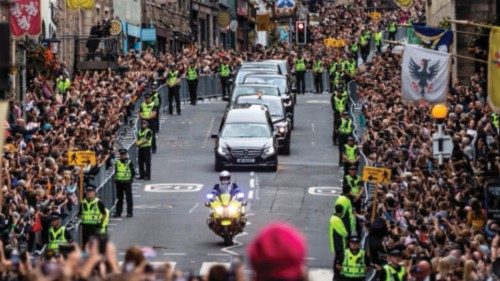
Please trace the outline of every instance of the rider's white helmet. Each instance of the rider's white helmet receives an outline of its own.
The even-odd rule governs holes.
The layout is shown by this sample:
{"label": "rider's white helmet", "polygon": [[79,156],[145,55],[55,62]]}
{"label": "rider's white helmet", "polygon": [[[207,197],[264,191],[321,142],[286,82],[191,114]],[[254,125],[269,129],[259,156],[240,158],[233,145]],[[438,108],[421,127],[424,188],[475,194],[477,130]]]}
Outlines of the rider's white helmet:
{"label": "rider's white helmet", "polygon": [[231,181],[231,175],[228,171],[224,170],[219,175],[219,179],[221,184],[224,185],[229,185]]}

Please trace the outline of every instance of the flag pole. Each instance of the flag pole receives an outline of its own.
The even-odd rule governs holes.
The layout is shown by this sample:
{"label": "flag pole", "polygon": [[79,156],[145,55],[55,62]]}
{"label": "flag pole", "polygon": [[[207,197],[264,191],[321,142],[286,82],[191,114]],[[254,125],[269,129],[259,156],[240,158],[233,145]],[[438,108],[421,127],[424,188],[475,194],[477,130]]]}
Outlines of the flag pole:
{"label": "flag pole", "polygon": [[[488,64],[488,61],[475,58],[461,55],[450,53],[450,57],[451,56],[459,58],[466,59],[482,63]],[[382,39],[381,41],[384,42],[394,45],[404,45],[404,44],[398,41],[395,41]]]}
{"label": "flag pole", "polygon": [[495,27],[494,25],[488,25],[484,24],[476,23],[472,21],[466,20],[458,20],[448,19],[449,22],[457,24],[473,26],[484,28],[491,29]]}

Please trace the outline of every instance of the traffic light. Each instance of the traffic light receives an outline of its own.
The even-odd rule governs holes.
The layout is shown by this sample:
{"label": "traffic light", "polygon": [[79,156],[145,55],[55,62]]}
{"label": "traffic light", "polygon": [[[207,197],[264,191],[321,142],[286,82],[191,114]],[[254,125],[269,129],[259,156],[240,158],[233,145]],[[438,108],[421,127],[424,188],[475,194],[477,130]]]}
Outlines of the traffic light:
{"label": "traffic light", "polygon": [[306,25],[305,21],[297,21],[296,24],[296,43],[299,44],[305,44],[306,42]]}

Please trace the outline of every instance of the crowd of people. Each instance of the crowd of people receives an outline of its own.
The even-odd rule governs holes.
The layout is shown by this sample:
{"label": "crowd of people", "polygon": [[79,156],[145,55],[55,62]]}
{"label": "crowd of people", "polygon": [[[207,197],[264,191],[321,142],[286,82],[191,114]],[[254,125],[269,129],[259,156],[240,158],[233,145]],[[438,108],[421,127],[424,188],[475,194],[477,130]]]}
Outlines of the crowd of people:
{"label": "crowd of people", "polygon": [[[139,55],[133,52],[119,56],[119,64],[129,69],[120,75],[111,71],[75,73],[71,78],[63,64],[55,60],[46,74],[33,74],[22,103],[11,102],[2,170],[3,182],[3,199],[0,217],[0,271],[4,277],[20,274],[29,280],[78,280],[183,280],[200,280],[195,277],[181,276],[168,266],[157,268],[147,263],[140,248],[128,248],[123,265],[119,265],[115,247],[110,241],[100,252],[98,241],[93,240],[82,248],[75,244],[43,264],[32,265],[28,254],[46,244],[53,215],[65,217],[78,206],[77,190],[79,167],[70,165],[66,156],[68,150],[94,150],[100,165],[111,166],[117,147],[119,128],[132,119],[135,103],[152,81],[164,82],[170,70],[175,69],[185,76],[190,66],[195,66],[199,75],[217,74],[224,58],[234,70],[241,62],[268,59],[286,59],[292,67],[298,57],[303,56],[310,70],[318,59],[326,66],[357,57],[360,39],[368,30],[373,34],[389,29],[392,23],[420,22],[423,18],[423,1],[415,1],[413,9],[388,11],[377,21],[371,19],[363,1],[357,0],[351,5],[336,5],[329,3],[319,7],[322,20],[319,26],[312,28],[311,42],[299,50],[298,45],[288,49],[286,44],[278,44],[269,48],[257,47],[251,52],[229,50],[186,48],[180,53],[155,55],[149,50]],[[366,125],[359,145],[368,165],[390,168],[392,172],[391,183],[378,188],[374,220],[370,220],[373,206],[356,206],[356,213],[367,220],[366,252],[370,254],[368,263],[380,268],[389,256],[398,254],[410,280],[483,280],[491,278],[500,245],[500,225],[486,218],[485,187],[491,177],[500,173],[499,134],[498,116],[492,113],[486,102],[486,69],[479,67],[467,83],[453,81],[447,101],[449,113],[444,130],[453,137],[454,147],[452,156],[441,166],[433,159],[431,135],[436,131],[435,121],[430,116],[430,104],[405,104],[401,97],[400,73],[401,55],[391,53],[389,47],[386,52],[379,51],[370,59],[360,49],[362,64],[347,79],[355,79]],[[275,225],[263,231],[249,249],[251,264],[256,273],[271,278],[258,280],[306,280],[304,272],[306,244],[292,227]],[[207,280],[244,280],[243,267],[234,267],[232,273],[223,267],[213,267]],[[271,248],[257,247],[255,243],[269,243],[269,236],[284,234],[296,248],[279,244]],[[322,40],[329,37],[345,39],[345,48],[326,48]],[[273,263],[264,259],[263,249],[291,258],[277,257],[280,262]],[[89,176],[96,172],[95,168],[85,166],[84,171]],[[284,260],[293,266],[283,266]]]}

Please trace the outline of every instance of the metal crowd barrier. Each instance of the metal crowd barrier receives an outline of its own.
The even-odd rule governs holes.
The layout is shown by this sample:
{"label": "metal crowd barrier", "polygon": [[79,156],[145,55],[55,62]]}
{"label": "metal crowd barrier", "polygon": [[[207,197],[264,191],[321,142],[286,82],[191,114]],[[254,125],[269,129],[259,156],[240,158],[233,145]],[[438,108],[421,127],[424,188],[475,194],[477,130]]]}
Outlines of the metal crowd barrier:
{"label": "metal crowd barrier", "polygon": [[[136,100],[130,122],[122,124],[117,131],[118,141],[119,145],[128,150],[129,158],[137,169],[137,160],[138,152],[135,143],[135,137],[140,127],[139,117],[137,113],[140,109],[140,105],[144,99],[144,94]],[[116,201],[116,190],[114,184],[114,166],[106,170],[106,165],[102,164],[99,168],[99,172],[89,181],[97,187],[97,196],[112,213],[114,209]],[[221,85],[218,75],[200,75],[198,81],[198,99],[211,98],[221,96]],[[64,222],[64,224],[71,233],[74,240],[79,242],[80,220],[77,215],[79,210],[79,206],[74,206]],[[160,115],[165,114],[168,107],[168,88],[165,84],[156,89],[159,93],[161,97],[161,103],[159,113]],[[181,79],[180,96],[181,103],[186,103],[190,100],[187,82],[185,78]],[[123,139],[127,136],[126,132],[131,132],[133,138]],[[143,93],[151,92],[153,90],[148,88]]]}

